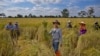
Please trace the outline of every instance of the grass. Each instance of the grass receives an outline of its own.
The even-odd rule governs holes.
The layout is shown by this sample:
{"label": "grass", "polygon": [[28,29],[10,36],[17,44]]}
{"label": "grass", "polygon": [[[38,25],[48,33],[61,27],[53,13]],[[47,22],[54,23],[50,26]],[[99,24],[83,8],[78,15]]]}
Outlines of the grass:
{"label": "grass", "polygon": [[[94,18],[89,19],[85,18],[82,19],[78,18],[77,19],[73,18],[74,19],[66,18],[68,19],[63,18],[59,19],[55,18],[54,19],[50,18],[49,19],[45,18],[46,19],[40,18],[35,19],[33,18],[34,19],[28,18],[29,19],[23,18],[24,19],[17,18],[19,19],[12,19],[9,18],[5,19],[0,19],[0,56],[54,56],[54,51],[52,47],[51,38],[51,37],[48,33],[53,26],[52,23],[52,21],[56,20],[56,19],[60,21],[61,23],[60,27],[62,30],[63,38],[62,47],[60,47],[61,52],[62,56],[99,56],[100,54],[100,38],[99,33],[100,35],[100,30],[97,31],[93,29],[93,26],[92,28],[94,22],[96,21],[100,22],[100,19],[98,18],[92,19]],[[15,47],[12,43],[11,37],[9,36],[9,32],[4,29],[5,25],[9,22],[18,22],[20,26],[21,35],[20,36],[18,41],[18,45],[17,43]],[[83,21],[87,24],[87,28],[88,32],[86,34],[79,37],[77,37],[77,33],[79,28],[79,22],[80,22]],[[67,29],[66,26],[66,22],[70,19],[72,22],[73,26],[77,26],[77,28]],[[45,19],[45,23],[44,21]]]}

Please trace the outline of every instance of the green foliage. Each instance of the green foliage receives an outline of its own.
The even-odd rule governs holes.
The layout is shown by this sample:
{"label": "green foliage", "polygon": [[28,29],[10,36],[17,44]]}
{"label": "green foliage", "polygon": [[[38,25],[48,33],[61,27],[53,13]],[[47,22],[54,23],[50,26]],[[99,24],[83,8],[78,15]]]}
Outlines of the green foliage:
{"label": "green foliage", "polygon": [[69,13],[68,9],[62,9],[64,10],[60,13],[62,13],[62,17],[67,18],[69,17]]}

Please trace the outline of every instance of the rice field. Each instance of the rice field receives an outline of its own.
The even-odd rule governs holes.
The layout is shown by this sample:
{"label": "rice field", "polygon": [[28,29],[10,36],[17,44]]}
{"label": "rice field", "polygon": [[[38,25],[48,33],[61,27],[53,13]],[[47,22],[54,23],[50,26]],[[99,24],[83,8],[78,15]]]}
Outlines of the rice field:
{"label": "rice field", "polygon": [[[61,46],[60,49],[62,56],[100,56],[100,30],[96,31],[95,29],[94,31],[93,25],[95,21],[98,21],[100,25],[100,18],[81,18],[83,19],[77,18],[26,18],[28,19],[24,18],[17,18],[13,19],[15,18],[9,19],[11,18],[6,18],[4,19],[0,19],[0,56],[55,56],[54,51],[52,47],[51,39],[51,35],[48,34],[48,33],[52,27],[53,27],[52,22],[57,19],[58,20],[60,21],[61,25],[59,26],[62,30],[62,35],[63,33],[62,39],[63,37],[62,42],[63,40],[62,44],[62,48]],[[16,44],[17,45],[13,45],[12,40],[10,36],[9,31],[8,31],[4,29],[5,25],[9,22],[13,22],[12,23],[18,22],[19,23],[21,35],[17,38],[19,38]],[[77,33],[79,29],[79,22],[80,22],[83,21],[86,23],[87,31],[87,33],[86,34],[79,37],[77,37]],[[68,29],[66,28],[66,24],[68,20],[71,20],[72,22],[73,27],[72,29]],[[47,26],[46,27],[44,22],[46,22]],[[77,27],[74,27],[75,26]]]}

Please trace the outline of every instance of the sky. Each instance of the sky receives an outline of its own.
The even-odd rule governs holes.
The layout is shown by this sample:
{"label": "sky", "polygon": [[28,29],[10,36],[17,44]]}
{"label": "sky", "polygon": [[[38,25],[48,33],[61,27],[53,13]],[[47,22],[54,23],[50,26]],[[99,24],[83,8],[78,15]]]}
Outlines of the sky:
{"label": "sky", "polygon": [[61,11],[65,8],[69,10],[70,12],[70,16],[77,16],[79,11],[83,10],[86,11],[87,11],[89,7],[94,7],[95,12],[94,15],[99,16],[100,16],[100,0],[0,0],[0,13],[4,13],[8,16],[12,15],[10,16],[16,16],[18,14],[27,15],[31,13],[31,14],[39,16],[40,15],[61,15]]}

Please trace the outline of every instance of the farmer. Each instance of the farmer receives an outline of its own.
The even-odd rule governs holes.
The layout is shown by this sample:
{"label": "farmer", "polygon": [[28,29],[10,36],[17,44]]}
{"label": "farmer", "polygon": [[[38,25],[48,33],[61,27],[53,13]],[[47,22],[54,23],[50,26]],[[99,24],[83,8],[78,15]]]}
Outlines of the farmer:
{"label": "farmer", "polygon": [[5,26],[6,30],[13,30],[13,26],[12,22],[10,22]]}
{"label": "farmer", "polygon": [[96,30],[100,29],[100,26],[98,22],[95,22],[94,27],[95,31]]}
{"label": "farmer", "polygon": [[54,28],[53,27],[51,31],[50,32],[50,33],[52,36],[52,43],[56,56],[60,56],[59,45],[60,44],[62,40],[62,35],[60,27],[59,29],[60,22],[57,21],[59,20],[56,20],[53,22]]}
{"label": "farmer", "polygon": [[79,23],[80,25],[80,30],[79,34],[82,35],[86,33],[87,32],[86,25],[83,21]]}
{"label": "farmer", "polygon": [[5,27],[5,29],[9,31],[10,33],[10,35],[13,39],[14,35],[13,33],[14,29],[12,22],[9,22]]}
{"label": "farmer", "polygon": [[69,20],[67,23],[67,28],[72,28],[72,22]]}
{"label": "farmer", "polygon": [[19,26],[17,21],[14,25],[14,34],[18,41],[18,37],[20,36]]}

